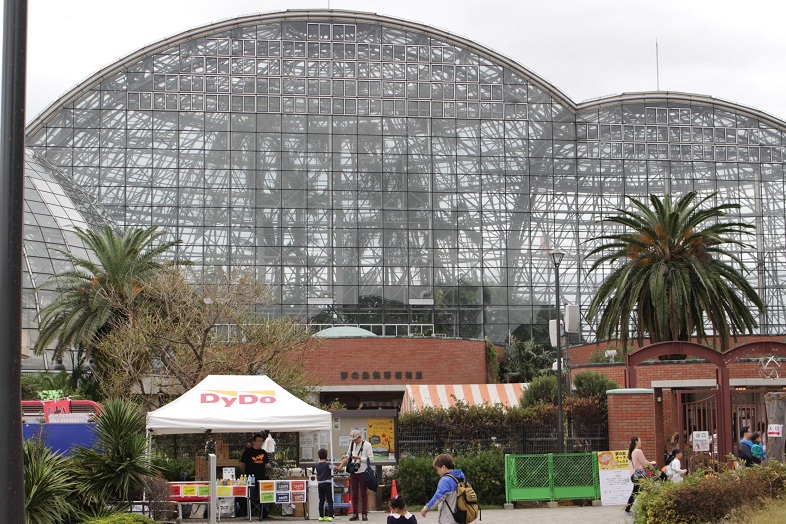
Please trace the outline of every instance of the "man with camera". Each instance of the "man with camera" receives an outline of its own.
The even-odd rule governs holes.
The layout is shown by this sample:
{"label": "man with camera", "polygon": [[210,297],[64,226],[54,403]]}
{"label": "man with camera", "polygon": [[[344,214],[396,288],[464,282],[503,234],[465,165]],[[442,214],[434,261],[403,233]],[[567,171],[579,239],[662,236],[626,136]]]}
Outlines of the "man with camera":
{"label": "man with camera", "polygon": [[365,480],[365,472],[373,455],[372,447],[370,443],[364,440],[362,434],[359,430],[356,429],[351,431],[349,435],[351,442],[347,454],[342,457],[342,461],[336,470],[346,469],[350,476],[350,485],[353,511],[354,515],[348,520],[353,521],[359,520],[358,511],[362,502],[362,521],[368,521],[368,501],[367,490]]}

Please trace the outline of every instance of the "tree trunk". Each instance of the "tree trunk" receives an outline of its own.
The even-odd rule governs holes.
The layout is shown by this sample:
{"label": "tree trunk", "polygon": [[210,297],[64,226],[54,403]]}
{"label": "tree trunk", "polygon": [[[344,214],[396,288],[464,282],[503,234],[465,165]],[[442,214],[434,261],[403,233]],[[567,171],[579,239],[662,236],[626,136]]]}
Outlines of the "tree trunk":
{"label": "tree trunk", "polygon": [[[783,426],[786,422],[786,393],[777,392],[779,393],[767,393],[765,396],[765,402],[768,424],[775,424]],[[768,459],[775,459],[781,462],[784,462],[784,437],[773,437],[769,436],[767,440],[766,454]],[[781,427],[781,433],[783,436],[783,427]]]}

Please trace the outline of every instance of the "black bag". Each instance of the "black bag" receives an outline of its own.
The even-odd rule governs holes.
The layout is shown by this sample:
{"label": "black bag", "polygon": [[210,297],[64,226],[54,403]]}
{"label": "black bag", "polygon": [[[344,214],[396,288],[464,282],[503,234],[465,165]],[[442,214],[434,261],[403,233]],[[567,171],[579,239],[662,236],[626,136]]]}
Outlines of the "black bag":
{"label": "black bag", "polygon": [[[345,471],[349,474],[356,473],[359,468],[359,463],[352,462],[352,456],[353,444],[351,443],[347,451],[347,457],[349,457],[349,460],[345,467]],[[362,441],[360,448],[361,452],[362,452],[364,441]]]}
{"label": "black bag", "polygon": [[367,468],[365,471],[365,480],[366,488],[377,493],[379,485],[375,470],[371,467],[370,459],[367,458]]}

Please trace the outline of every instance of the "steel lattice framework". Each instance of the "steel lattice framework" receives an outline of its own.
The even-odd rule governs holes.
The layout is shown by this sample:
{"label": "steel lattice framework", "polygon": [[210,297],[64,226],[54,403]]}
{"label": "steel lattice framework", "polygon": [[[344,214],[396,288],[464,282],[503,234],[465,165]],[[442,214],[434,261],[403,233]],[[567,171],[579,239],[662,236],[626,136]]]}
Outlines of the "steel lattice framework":
{"label": "steel lattice framework", "polygon": [[[753,109],[705,96],[661,92],[628,94],[577,104],[540,77],[511,60],[472,41],[415,23],[370,14],[338,11],[289,11],[236,19],[185,32],[141,50],[89,78],[42,113],[29,126],[27,146],[53,165],[121,228],[158,225],[183,242],[179,255],[195,262],[207,274],[218,268],[250,269],[275,289],[278,303],[264,313],[301,316],[319,324],[357,324],[382,334],[433,334],[506,340],[510,335],[543,337],[554,310],[554,274],[547,253],[556,245],[568,253],[561,266],[565,301],[587,305],[604,274],[587,275],[589,240],[603,231],[598,221],[626,203],[625,196],[718,192],[719,200],[741,204],[740,218],[756,224],[755,249],[739,253],[768,309],[761,332],[785,333],[786,311],[782,290],[786,277],[784,185],[784,122]],[[28,251],[28,266],[48,254]],[[593,340],[593,327],[584,322],[583,338]],[[29,271],[39,282],[51,268]]]}

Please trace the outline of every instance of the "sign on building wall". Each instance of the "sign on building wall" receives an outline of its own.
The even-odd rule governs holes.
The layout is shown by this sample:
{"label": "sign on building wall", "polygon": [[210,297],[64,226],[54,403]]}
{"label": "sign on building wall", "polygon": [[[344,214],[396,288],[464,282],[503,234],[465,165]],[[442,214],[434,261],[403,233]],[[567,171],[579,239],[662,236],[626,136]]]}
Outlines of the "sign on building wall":
{"label": "sign on building wall", "polygon": [[633,484],[630,479],[629,463],[627,456],[627,450],[619,451],[607,451],[597,452],[598,465],[601,499],[603,506],[622,505],[626,504],[633,488]]}

